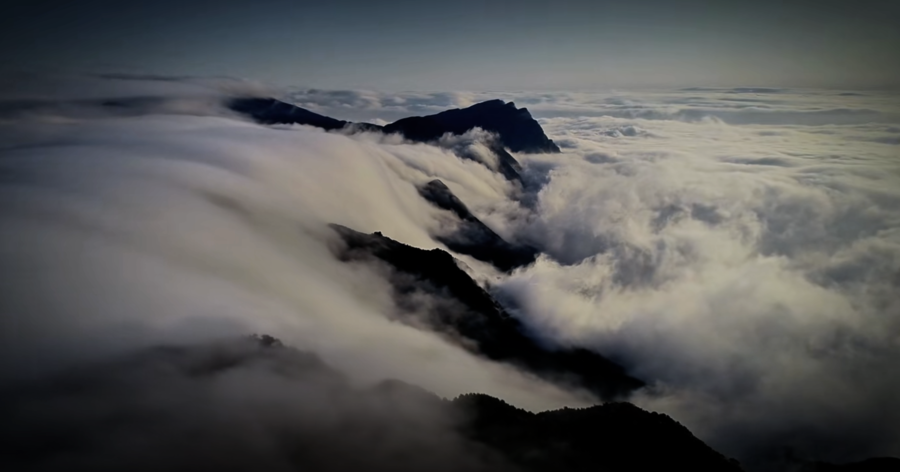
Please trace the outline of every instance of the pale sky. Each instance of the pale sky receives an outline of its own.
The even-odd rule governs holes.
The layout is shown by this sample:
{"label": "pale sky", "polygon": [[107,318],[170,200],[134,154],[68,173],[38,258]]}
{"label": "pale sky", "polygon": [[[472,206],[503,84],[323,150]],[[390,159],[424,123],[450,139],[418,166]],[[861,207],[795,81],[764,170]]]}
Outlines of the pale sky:
{"label": "pale sky", "polygon": [[161,0],[142,2],[103,0],[66,1],[6,0],[0,10],[0,68],[5,70],[42,69],[82,72],[118,72],[175,75],[227,76],[254,79],[282,86],[390,90],[600,90],[614,88],[712,86],[871,88],[900,88],[900,2],[893,0],[834,1],[624,0],[488,1],[456,0],[448,2],[411,1],[337,0],[318,2],[278,0]]}

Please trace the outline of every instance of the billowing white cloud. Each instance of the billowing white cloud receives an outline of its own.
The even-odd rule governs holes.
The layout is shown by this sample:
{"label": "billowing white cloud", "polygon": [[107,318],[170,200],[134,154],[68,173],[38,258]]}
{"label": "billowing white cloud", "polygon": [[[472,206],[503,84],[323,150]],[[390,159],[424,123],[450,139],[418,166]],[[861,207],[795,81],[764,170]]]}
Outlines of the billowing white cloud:
{"label": "billowing white cloud", "polygon": [[[543,248],[548,255],[499,284],[495,289],[537,333],[555,343],[589,346],[620,360],[654,385],[635,399],[641,406],[670,413],[726,453],[759,459],[792,446],[798,456],[842,459],[900,453],[900,374],[890,366],[900,360],[900,200],[900,166],[895,145],[859,137],[896,131],[894,121],[846,125],[730,125],[718,119],[668,120],[602,116],[599,111],[578,117],[549,117],[541,120],[551,137],[565,144],[559,156],[518,156],[527,168],[538,166],[546,171],[533,216],[508,228]],[[808,95],[781,94],[786,109],[794,99],[802,109],[811,99]],[[646,133],[620,133],[631,126]]]}
{"label": "billowing white cloud", "polygon": [[[668,413],[725,454],[758,458],[786,445],[811,458],[856,459],[863,455],[900,455],[900,379],[894,366],[900,353],[900,169],[896,155],[900,104],[891,96],[779,90],[691,90],[637,94],[521,93],[394,94],[305,90],[288,95],[301,106],[346,120],[390,120],[500,97],[528,107],[564,152],[557,155],[522,155],[524,196],[490,168],[493,158],[476,133],[442,143],[447,147],[461,146],[488,165],[458,158],[448,150],[368,133],[350,136],[302,127],[266,128],[239,120],[214,105],[196,107],[196,97],[219,97],[218,86],[178,96],[181,107],[134,107],[129,115],[105,111],[62,113],[55,107],[9,112],[0,132],[0,262],[3,266],[1,347],[5,368],[54,363],[81,354],[115,351],[155,342],[187,341],[246,331],[270,332],[299,347],[311,349],[361,381],[395,376],[445,395],[480,390],[529,409],[580,404],[581,396],[545,385],[513,370],[482,361],[428,333],[385,320],[394,306],[379,268],[339,264],[328,251],[335,239],[323,224],[334,222],[424,248],[441,246],[430,237],[446,223],[446,215],[418,198],[415,186],[439,177],[487,224],[502,236],[535,244],[546,253],[533,265],[507,276],[469,258],[460,257],[540,337],[552,344],[585,346],[617,359],[652,386],[633,399],[642,406]],[[143,82],[168,87],[179,81],[129,77],[129,88]],[[155,89],[151,96],[172,97],[171,92]]]}
{"label": "billowing white cloud", "polygon": [[346,136],[305,127],[273,129],[229,118],[154,114],[124,118],[88,118],[59,123],[35,118],[3,126],[0,252],[3,268],[2,356],[5,377],[18,377],[70,361],[155,343],[184,342],[246,332],[274,333],[292,346],[313,350],[360,381],[399,377],[445,396],[475,391],[491,393],[535,410],[580,401],[577,396],[533,380],[507,367],[488,363],[428,333],[387,321],[394,308],[389,287],[377,268],[339,263],[330,251],[337,237],[325,225],[333,222],[366,232],[381,231],[387,236],[424,249],[441,246],[428,235],[442,224],[439,212],[420,197],[415,187],[439,176],[466,198],[502,199],[509,184],[484,166],[433,146],[405,144],[373,135]]}

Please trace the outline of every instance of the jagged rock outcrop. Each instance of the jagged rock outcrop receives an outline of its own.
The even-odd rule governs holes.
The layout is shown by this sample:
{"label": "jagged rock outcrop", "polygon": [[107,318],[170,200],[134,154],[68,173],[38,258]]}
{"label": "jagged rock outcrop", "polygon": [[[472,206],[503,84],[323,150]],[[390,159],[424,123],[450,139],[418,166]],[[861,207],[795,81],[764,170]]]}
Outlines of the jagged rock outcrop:
{"label": "jagged rock outcrop", "polygon": [[[398,306],[404,310],[399,321],[431,328],[439,333],[454,332],[448,339],[460,343],[459,336],[465,340],[462,345],[490,359],[514,364],[556,383],[581,387],[604,399],[620,398],[645,385],[641,381],[628,375],[622,367],[591,351],[579,348],[549,350],[526,334],[524,326],[514,318],[465,272],[450,254],[440,249],[423,250],[397,242],[378,233],[366,234],[338,225],[331,225],[345,243],[336,250],[341,260],[352,261],[377,259],[389,265],[394,270],[390,280],[394,288]],[[410,296],[418,293],[431,294],[435,305],[422,309],[419,297]]]}
{"label": "jagged rock outcrop", "polygon": [[490,263],[500,270],[507,272],[519,267],[526,266],[534,262],[538,254],[537,249],[529,246],[512,244],[506,241],[473,215],[462,201],[440,180],[433,180],[419,188],[419,193],[428,201],[437,207],[454,213],[459,219],[459,225],[455,232],[449,235],[440,235],[435,238],[444,244],[450,249],[459,253],[469,255],[479,260]]}

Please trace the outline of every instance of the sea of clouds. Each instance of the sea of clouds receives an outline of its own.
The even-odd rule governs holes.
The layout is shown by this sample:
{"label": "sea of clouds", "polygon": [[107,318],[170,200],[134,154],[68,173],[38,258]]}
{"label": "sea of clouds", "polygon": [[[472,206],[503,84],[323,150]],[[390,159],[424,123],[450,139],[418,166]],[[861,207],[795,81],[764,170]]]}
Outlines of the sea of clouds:
{"label": "sea of clouds", "polygon": [[[396,377],[445,396],[481,391],[533,410],[588,404],[583,392],[566,392],[506,366],[485,361],[430,333],[387,321],[395,309],[383,267],[340,264],[330,250],[337,240],[325,224],[337,223],[423,248],[443,247],[430,236],[446,230],[448,216],[419,197],[415,186],[439,177],[487,224],[506,239],[533,244],[544,252],[535,264],[504,275],[471,258],[461,257],[468,270],[548,345],[585,346],[616,360],[650,385],[630,400],[642,407],[670,414],[711,446],[752,465],[785,455],[847,461],[875,455],[900,455],[900,194],[900,97],[884,93],[766,89],[717,89],[592,93],[383,93],[357,91],[273,90],[245,81],[167,77],[106,76],[86,78],[6,78],[0,109],[0,383],[15,384],[85,361],[159,343],[186,343],[251,332],[272,333],[294,346],[314,352],[361,383]],[[379,123],[502,97],[527,107],[564,152],[552,155],[518,155],[526,185],[521,190],[479,162],[458,159],[450,150],[374,134],[345,135],[299,126],[263,127],[227,112],[221,104],[225,95],[271,93],[334,118]]]}

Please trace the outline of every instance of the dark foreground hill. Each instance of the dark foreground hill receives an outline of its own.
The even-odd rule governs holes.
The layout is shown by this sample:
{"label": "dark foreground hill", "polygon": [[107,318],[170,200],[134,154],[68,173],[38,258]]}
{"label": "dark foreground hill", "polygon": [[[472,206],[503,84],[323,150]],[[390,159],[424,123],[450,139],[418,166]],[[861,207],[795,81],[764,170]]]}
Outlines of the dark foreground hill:
{"label": "dark foreground hill", "polygon": [[565,409],[534,414],[487,395],[471,394],[449,401],[400,381],[385,381],[373,386],[355,386],[314,355],[286,347],[272,337],[262,336],[185,346],[148,349],[77,369],[19,390],[4,392],[0,406],[0,466],[1,470],[66,471],[427,471],[618,471],[689,470],[699,472],[738,472],[740,467],[714,451],[669,416],[648,412],[626,403],[612,403],[579,410]]}

